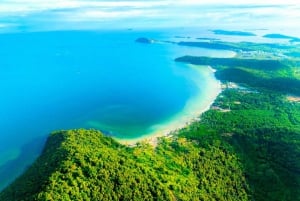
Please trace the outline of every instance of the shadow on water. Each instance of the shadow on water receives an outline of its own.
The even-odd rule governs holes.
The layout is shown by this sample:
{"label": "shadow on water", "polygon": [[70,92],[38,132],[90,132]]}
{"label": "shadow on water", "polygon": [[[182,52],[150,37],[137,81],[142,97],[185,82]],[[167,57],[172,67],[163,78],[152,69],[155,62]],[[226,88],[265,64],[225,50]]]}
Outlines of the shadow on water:
{"label": "shadow on water", "polygon": [[30,142],[26,144],[21,148],[21,152],[19,156],[15,159],[9,161],[1,166],[0,167],[0,191],[2,190],[12,182],[28,168],[40,154],[45,144],[47,137],[48,136],[43,136],[34,139]]}

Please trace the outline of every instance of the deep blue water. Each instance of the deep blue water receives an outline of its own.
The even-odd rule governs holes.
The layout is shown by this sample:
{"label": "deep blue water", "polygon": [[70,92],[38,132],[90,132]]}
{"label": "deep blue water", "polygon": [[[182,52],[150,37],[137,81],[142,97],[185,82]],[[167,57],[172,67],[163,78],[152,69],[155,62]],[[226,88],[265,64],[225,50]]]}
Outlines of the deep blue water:
{"label": "deep blue water", "polygon": [[160,39],[166,39],[166,34],[156,33],[145,33],[128,31],[120,32],[96,32],[67,31],[63,32],[15,33],[0,35],[0,131],[0,179],[0,188],[17,175],[37,156],[46,136],[54,130],[77,128],[94,128],[101,129],[119,138],[135,138],[147,133],[151,126],[164,121],[182,110],[189,99],[199,93],[199,89],[187,75],[193,74],[193,70],[186,65],[174,62],[174,58],[188,54],[213,55],[222,54],[222,52],[181,47],[171,44],[146,44],[136,43],[135,39],[142,36]]}

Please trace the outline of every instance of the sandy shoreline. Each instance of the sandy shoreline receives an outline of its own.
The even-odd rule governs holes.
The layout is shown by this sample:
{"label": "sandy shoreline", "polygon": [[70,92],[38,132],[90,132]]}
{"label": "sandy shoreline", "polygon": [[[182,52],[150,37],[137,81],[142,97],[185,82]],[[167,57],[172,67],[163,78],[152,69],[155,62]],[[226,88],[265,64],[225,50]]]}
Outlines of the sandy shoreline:
{"label": "sandy shoreline", "polygon": [[214,102],[216,98],[222,91],[221,86],[221,82],[215,78],[214,73],[217,71],[210,66],[202,66],[188,65],[194,72],[198,72],[198,75],[193,76],[192,80],[196,85],[199,90],[199,94],[188,101],[182,112],[177,114],[168,120],[160,124],[154,125],[150,128],[151,132],[137,138],[130,139],[126,139],[114,138],[119,142],[126,145],[132,146],[139,142],[145,142],[149,143],[154,146],[156,146],[159,137],[163,137],[172,136],[175,131],[179,130],[196,121],[200,121],[199,120],[200,115],[208,110]]}

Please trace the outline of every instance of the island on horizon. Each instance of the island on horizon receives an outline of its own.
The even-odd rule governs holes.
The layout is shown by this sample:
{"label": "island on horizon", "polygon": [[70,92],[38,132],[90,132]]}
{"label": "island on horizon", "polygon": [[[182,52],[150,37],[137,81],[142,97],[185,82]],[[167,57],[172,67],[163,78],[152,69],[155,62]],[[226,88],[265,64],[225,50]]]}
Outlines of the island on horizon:
{"label": "island on horizon", "polygon": [[300,199],[300,160],[300,88],[299,57],[291,55],[284,57],[290,53],[300,53],[300,46],[293,44],[272,44],[216,41],[208,46],[207,43],[191,42],[170,43],[198,48],[220,48],[222,44],[225,49],[236,50],[236,55],[230,58],[221,58],[197,56],[184,56],[176,58],[175,62],[186,63],[200,69],[209,66],[215,69],[215,76],[220,81],[222,90],[208,110],[192,122],[184,127],[173,131],[168,136],[157,137],[154,145],[142,140],[131,146],[127,146],[110,137],[103,135],[100,131],[79,129],[53,132],[49,137],[42,153],[35,163],[30,166],[25,173],[0,193],[0,201],[39,200],[87,200],[91,199],[100,200],[183,200],[242,200],[247,201],[254,200],[261,201],[270,200],[291,201]]}
{"label": "island on horizon", "polygon": [[153,43],[156,41],[154,40],[149,38],[143,37],[139,37],[141,38],[136,39],[136,42],[140,43],[149,44]]}
{"label": "island on horizon", "polygon": [[239,36],[255,36],[257,35],[251,32],[239,31],[231,31],[227,30],[215,29],[217,30],[212,30],[213,33],[217,35],[224,35]]}

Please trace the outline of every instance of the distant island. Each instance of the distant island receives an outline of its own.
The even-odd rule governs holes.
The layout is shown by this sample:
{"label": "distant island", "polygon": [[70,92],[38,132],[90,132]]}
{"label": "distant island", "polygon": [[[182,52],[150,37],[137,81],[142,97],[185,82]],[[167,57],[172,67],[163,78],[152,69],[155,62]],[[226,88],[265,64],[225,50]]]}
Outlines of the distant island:
{"label": "distant island", "polygon": [[238,31],[234,31],[222,30],[218,29],[216,30],[212,30],[213,33],[219,35],[225,35],[240,36],[256,36],[256,34],[250,32]]}
{"label": "distant island", "polygon": [[280,34],[267,34],[262,37],[269,38],[284,39],[296,39],[296,37],[286,35]]}
{"label": "distant island", "polygon": [[136,42],[140,43],[149,44],[156,42],[152,39],[147,38],[143,37],[136,39]]}
{"label": "distant island", "polygon": [[179,36],[175,36],[175,38],[188,39],[192,38],[191,37]]}
{"label": "distant island", "polygon": [[239,51],[250,51],[253,49],[248,48],[247,45],[240,46],[236,46],[236,44],[227,42],[218,41],[200,42],[185,42],[183,41],[176,44],[183,46],[187,46],[203,48],[211,49],[222,50]]}
{"label": "distant island", "polygon": [[300,38],[295,38],[291,40],[289,41],[291,42],[300,42]]}
{"label": "distant island", "polygon": [[217,38],[201,37],[199,37],[195,39],[202,40],[207,40],[214,41],[221,40]]}
{"label": "distant island", "polygon": [[212,49],[225,50],[233,50],[237,49],[233,46],[225,44],[213,42],[179,42],[178,45],[184,46],[188,46],[204,48]]}
{"label": "distant island", "polygon": [[287,39],[291,41],[289,42],[300,42],[300,38],[299,38],[292,36],[285,35],[281,34],[267,34],[263,36],[264,38],[279,39]]}
{"label": "distant island", "polygon": [[[222,58],[191,56],[183,56],[174,60],[178,62],[182,62],[197,68],[202,68],[208,65],[215,69],[215,76],[222,84],[222,92],[213,103],[208,111],[202,114],[200,119],[179,130],[173,131],[170,136],[158,138],[155,147],[146,141],[139,142],[134,146],[128,146],[121,144],[112,138],[104,135],[100,131],[83,129],[53,132],[49,137],[42,153],[35,163],[31,165],[23,175],[0,193],[0,201],[89,200],[161,200],[171,201],[178,200],[188,201],[192,200],[269,201],[293,201],[300,200],[300,80],[298,52],[300,52],[300,47],[294,44],[285,45],[242,42],[235,43],[227,42],[210,43],[188,42],[180,42],[179,45],[220,49],[236,49],[237,55],[232,58]],[[143,38],[136,42],[144,42],[149,43],[149,39]],[[283,56],[290,53],[290,57]]]}

